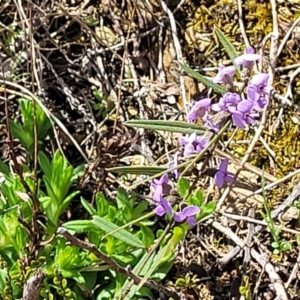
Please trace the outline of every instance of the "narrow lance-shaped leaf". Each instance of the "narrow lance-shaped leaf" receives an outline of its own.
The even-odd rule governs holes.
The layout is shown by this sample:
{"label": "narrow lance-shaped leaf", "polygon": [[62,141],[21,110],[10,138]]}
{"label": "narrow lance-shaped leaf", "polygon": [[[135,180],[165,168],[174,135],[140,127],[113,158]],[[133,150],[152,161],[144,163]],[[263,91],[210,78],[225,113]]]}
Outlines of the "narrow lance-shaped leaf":
{"label": "narrow lance-shaped leaf", "polygon": [[124,174],[132,174],[143,175],[147,175],[151,176],[162,172],[167,170],[167,168],[160,167],[156,167],[134,166],[124,166],[120,167],[109,168],[106,170],[113,173]]}
{"label": "narrow lance-shaped leaf", "polygon": [[117,231],[115,230],[120,227],[98,216],[93,216],[93,224],[97,226],[102,230],[108,233],[113,232],[112,235],[113,236],[118,239],[132,246],[133,247],[139,248],[143,248],[145,247],[143,243],[134,235],[128,231],[124,229],[121,229]]}
{"label": "narrow lance-shaped leaf", "polygon": [[234,61],[234,60],[238,55],[234,47],[228,39],[219,28],[215,27],[214,30],[214,32],[220,42],[224,48],[224,49],[232,61],[236,68],[236,69],[240,75],[240,66],[235,64]]}
{"label": "narrow lance-shaped leaf", "polygon": [[213,81],[200,74],[196,72],[190,68],[186,65],[178,62],[181,68],[191,76],[200,81],[206,86],[211,88],[216,92],[221,94],[225,94],[226,93],[226,89],[221,86],[217,84],[212,82]]}
{"label": "narrow lance-shaped leaf", "polygon": [[199,135],[203,135],[207,129],[198,125],[193,123],[189,123],[181,121],[175,121],[155,120],[131,120],[124,123],[126,124],[124,125],[137,128],[143,128],[145,129],[161,131],[176,132],[184,134],[190,134],[195,132]]}

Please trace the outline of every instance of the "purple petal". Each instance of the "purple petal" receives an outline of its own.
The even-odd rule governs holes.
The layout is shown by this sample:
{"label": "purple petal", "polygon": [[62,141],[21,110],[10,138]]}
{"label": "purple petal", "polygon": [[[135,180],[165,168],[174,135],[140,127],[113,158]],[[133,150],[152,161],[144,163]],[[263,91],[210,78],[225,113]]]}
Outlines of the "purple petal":
{"label": "purple petal", "polygon": [[224,173],[220,171],[217,171],[215,175],[214,176],[214,181],[216,185],[218,188],[222,188],[222,187],[224,183]]}
{"label": "purple petal", "polygon": [[247,54],[254,54],[255,52],[254,48],[250,46],[248,47],[247,47],[244,53]]}
{"label": "purple petal", "polygon": [[226,67],[222,66],[219,69],[219,70],[218,74],[214,77],[213,82],[216,83],[220,83],[224,82],[224,80],[225,76],[229,76],[227,77],[232,78],[234,75],[235,71],[235,67],[234,66],[230,66]]}
{"label": "purple petal", "polygon": [[250,84],[253,84],[257,86],[257,87],[266,85],[267,81],[268,81],[269,75],[266,73],[261,73],[254,75],[250,81]]}
{"label": "purple petal", "polygon": [[163,194],[163,189],[162,185],[157,185],[155,188],[154,192],[152,197],[154,201],[156,201],[160,203],[161,202],[162,192]]}
{"label": "purple petal", "polygon": [[214,104],[212,104],[211,107],[212,110],[218,112],[222,110],[220,107],[218,103]]}
{"label": "purple petal", "polygon": [[254,101],[254,102],[258,100],[260,95],[259,95],[257,86],[252,84],[249,84],[247,88],[247,95],[248,99]]}
{"label": "purple petal", "polygon": [[161,199],[161,204],[163,207],[166,213],[171,214],[172,214],[173,210],[172,211],[172,207],[170,203],[171,202],[169,202],[164,198]]}
{"label": "purple petal", "polygon": [[196,132],[195,132],[191,134],[188,139],[189,141],[189,143],[194,143],[192,142],[196,141],[197,136]]}
{"label": "purple petal", "polygon": [[165,174],[161,176],[160,180],[159,180],[161,184],[168,183],[169,179],[168,174]]}
{"label": "purple petal", "polygon": [[180,137],[179,141],[180,145],[185,146],[188,142],[189,144],[188,137],[190,136],[187,135],[185,136]]}
{"label": "purple petal", "polygon": [[198,137],[197,140],[196,152],[200,153],[208,144],[208,140],[202,137]]}
{"label": "purple petal", "polygon": [[[224,105],[233,104],[239,104],[237,103],[241,102],[241,98],[240,95],[239,95],[235,93],[227,92],[227,93],[223,95],[222,100],[224,103]],[[221,103],[221,100],[220,101]],[[221,104],[220,105],[221,107]]]}
{"label": "purple petal", "polygon": [[237,107],[238,111],[242,112],[243,113],[250,113],[253,107],[253,102],[248,100],[244,100],[238,104]]}
{"label": "purple petal", "polygon": [[262,56],[258,54],[254,54],[248,53],[249,54],[244,54],[234,59],[234,62],[239,65],[243,65],[248,62],[254,62],[260,59],[261,57]]}
{"label": "purple petal", "polygon": [[185,216],[182,212],[176,212],[174,215],[174,219],[176,222],[180,222],[179,223],[184,221],[186,217]]}
{"label": "purple petal", "polygon": [[194,216],[190,216],[186,218],[187,223],[191,226],[192,226],[196,225],[197,221],[195,217]]}
{"label": "purple petal", "polygon": [[184,148],[183,156],[186,157],[190,156],[194,151],[194,147],[193,144],[186,144]]}
{"label": "purple petal", "polygon": [[245,54],[241,55],[235,58],[234,60],[235,64],[240,65],[242,65],[244,61],[244,55]]}
{"label": "purple petal", "polygon": [[207,108],[209,107],[211,103],[211,99],[209,98],[205,98],[201,100],[196,102],[197,103],[197,107],[200,108]]}
{"label": "purple petal", "polygon": [[260,109],[264,108],[267,103],[267,99],[264,97],[260,97],[257,102],[257,105]]}
{"label": "purple petal", "polygon": [[166,212],[163,206],[162,205],[158,205],[154,210],[155,214],[159,216],[163,216]]}
{"label": "purple petal", "polygon": [[201,100],[196,102],[195,102],[187,116],[187,119],[189,122],[197,120],[198,118],[202,118],[206,111],[209,107],[211,102],[211,99],[209,98],[205,98]]}
{"label": "purple petal", "polygon": [[234,123],[238,128],[242,129],[246,127],[247,123],[245,121],[243,114],[239,112],[236,112],[232,114],[232,119]]}
{"label": "purple petal", "polygon": [[245,54],[245,61],[252,62],[259,60],[261,57],[262,56],[258,54],[254,54],[248,53],[250,54]]}
{"label": "purple petal", "polygon": [[234,175],[231,173],[229,172],[225,175],[224,180],[224,181],[228,183],[232,183],[234,180]]}
{"label": "purple petal", "polygon": [[186,217],[193,216],[199,213],[200,212],[200,208],[199,207],[192,205],[190,205],[186,207],[182,210],[182,212]]}
{"label": "purple petal", "polygon": [[228,105],[228,110],[230,113],[234,113],[238,112],[237,107],[236,105]]}
{"label": "purple petal", "polygon": [[229,160],[227,159],[223,159],[220,164],[219,166],[219,170],[223,172],[224,173],[228,172],[227,171]]}
{"label": "purple petal", "polygon": [[190,111],[187,115],[187,120],[188,122],[192,122],[196,120],[197,120],[197,115],[195,111]]}

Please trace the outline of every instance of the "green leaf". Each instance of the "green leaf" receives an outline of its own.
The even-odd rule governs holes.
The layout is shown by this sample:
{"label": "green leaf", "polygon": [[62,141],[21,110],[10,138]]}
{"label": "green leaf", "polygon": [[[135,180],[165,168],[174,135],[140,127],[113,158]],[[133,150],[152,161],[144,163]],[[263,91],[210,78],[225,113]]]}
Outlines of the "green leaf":
{"label": "green leaf", "polygon": [[157,268],[153,274],[152,273],[151,279],[157,281],[161,281],[165,278],[172,267],[174,263],[173,259],[170,259],[172,260],[167,261],[163,264]]}
{"label": "green leaf", "polygon": [[131,209],[129,201],[129,198],[125,189],[121,188],[119,188],[117,192],[117,198],[116,196],[118,210],[119,210],[126,219],[128,222],[131,218]]}
{"label": "green leaf", "polygon": [[26,150],[30,151],[32,150],[31,148],[34,142],[32,133],[33,132],[24,130],[20,125],[11,120],[9,120],[9,124],[11,131],[11,132],[14,137],[19,139],[21,143],[26,149]]}
{"label": "green leaf", "polygon": [[142,213],[146,210],[148,206],[148,202],[147,201],[143,201],[137,205],[133,210],[132,215],[132,220],[134,220],[140,217],[141,217]]}
{"label": "green leaf", "polygon": [[124,123],[126,124],[124,125],[137,128],[142,128],[152,130],[165,131],[172,132],[176,132],[184,134],[191,134],[195,132],[199,135],[203,135],[206,131],[207,129],[198,125],[193,123],[189,123],[181,121],[175,121],[155,120],[130,120]]}
{"label": "green leaf", "polygon": [[[145,251],[144,255],[138,262],[132,270],[134,274],[138,274],[142,276],[147,273],[151,266],[152,266],[154,257],[155,257],[155,252],[149,257],[148,253],[146,252]],[[114,299],[118,300],[132,300],[135,295],[137,295],[137,285],[131,285],[130,284],[130,279],[127,279],[123,285],[122,289],[118,291],[118,294],[116,294]],[[129,284],[130,286],[130,290],[129,292],[124,299],[123,298],[123,296],[121,299],[121,294],[128,289],[129,289]]]}
{"label": "green leaf", "polygon": [[186,280],[183,278],[178,278],[175,283],[175,286],[178,287],[186,287],[187,285]]}
{"label": "green leaf", "polygon": [[203,201],[203,192],[199,189],[197,189],[194,194],[190,197],[188,198],[187,203],[190,205],[194,205],[199,207],[200,208],[202,207]]}
{"label": "green leaf", "polygon": [[185,178],[179,178],[177,185],[178,190],[178,194],[182,197],[185,197],[189,191],[190,187],[189,181]]}
{"label": "green leaf", "polygon": [[277,242],[272,242],[271,245],[273,248],[279,248],[279,243]]}
{"label": "green leaf", "polygon": [[62,269],[60,270],[63,277],[67,278],[71,278],[77,282],[81,284],[84,284],[85,282],[84,278],[80,273],[80,272],[72,270],[66,270]]}
{"label": "green leaf", "polygon": [[298,234],[296,239],[298,247],[300,246],[300,234],[299,236]]}
{"label": "green leaf", "polygon": [[[74,231],[78,233],[85,232],[94,231],[99,232],[98,226],[95,225],[92,220],[73,220],[75,221],[70,221],[63,224],[62,226],[67,229],[70,230]],[[99,238],[100,240],[100,237]]]}
{"label": "green leaf", "polygon": [[182,224],[173,228],[173,233],[172,237],[170,241],[170,246],[174,252],[175,247],[183,240],[188,229],[188,225],[187,227],[186,224]]}
{"label": "green leaf", "polygon": [[93,216],[93,221],[92,219],[93,224],[97,226],[102,230],[107,233],[113,232],[112,235],[113,236],[118,239],[124,242],[133,247],[139,248],[143,248],[145,247],[143,243],[134,235],[128,231],[124,229],[121,229],[117,231],[114,231],[120,227],[115,224],[110,222],[98,216]]}
{"label": "green leaf", "polygon": [[287,251],[291,251],[292,249],[292,247],[290,243],[288,242],[283,242],[281,246],[282,248],[282,250]]}
{"label": "green leaf", "polygon": [[96,215],[97,213],[97,212],[82,196],[81,198],[81,203],[83,206],[91,216]]}
{"label": "green leaf", "polygon": [[200,81],[206,86],[211,88],[216,92],[221,94],[225,94],[227,92],[226,89],[219,85],[212,82],[213,81],[196,72],[190,68],[186,65],[178,62],[181,68],[191,76]]}
{"label": "green leaf", "polygon": [[200,212],[197,216],[197,220],[200,220],[210,215],[215,211],[216,207],[216,202],[211,202],[213,201],[209,202],[201,207],[201,211]]}
{"label": "green leaf", "polygon": [[71,201],[73,201],[71,200],[81,192],[79,191],[74,191],[74,192],[70,194],[64,199],[60,205],[59,210],[58,217],[63,214],[66,209]]}
{"label": "green leaf", "polygon": [[151,176],[162,172],[167,170],[167,168],[159,167],[153,167],[137,166],[133,167],[129,166],[122,167],[124,166],[120,167],[109,168],[106,170],[113,173],[122,174],[132,174],[143,175],[147,175]]}
{"label": "green leaf", "polygon": [[6,164],[0,159],[0,172],[4,174],[5,175],[9,175],[10,171],[9,166]]}
{"label": "green leaf", "polygon": [[214,33],[215,33],[218,39],[224,48],[224,49],[232,61],[236,68],[239,74],[240,74],[240,66],[235,64],[234,61],[234,60],[238,55],[234,47],[228,39],[223,33],[221,30],[216,27],[214,29]]}
{"label": "green leaf", "polygon": [[153,230],[148,227],[144,226],[141,226],[141,231],[143,235],[143,236],[142,240],[144,244],[147,248],[153,245],[154,243],[154,237]]}
{"label": "green leaf", "polygon": [[43,172],[47,177],[50,177],[52,172],[52,168],[50,163],[46,155],[41,151],[38,154],[38,161]]}

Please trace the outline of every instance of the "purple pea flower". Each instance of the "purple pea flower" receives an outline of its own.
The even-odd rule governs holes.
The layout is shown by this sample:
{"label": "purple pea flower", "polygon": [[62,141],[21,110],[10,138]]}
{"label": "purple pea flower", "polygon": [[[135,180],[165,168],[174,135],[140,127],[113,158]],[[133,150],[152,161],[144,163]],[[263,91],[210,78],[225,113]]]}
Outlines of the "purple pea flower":
{"label": "purple pea flower", "polygon": [[176,212],[174,215],[174,220],[177,222],[181,222],[185,221],[190,225],[192,226],[196,224],[196,220],[195,215],[199,213],[200,211],[199,207],[191,205],[190,205],[186,207],[180,212]]}
{"label": "purple pea flower", "polygon": [[151,186],[153,189],[154,190],[153,197],[154,200],[159,202],[162,195],[167,194],[169,193],[172,187],[171,186],[168,182],[169,182],[169,178],[167,174],[165,174],[159,179],[154,179],[151,184]]}
{"label": "purple pea flower", "polygon": [[247,95],[248,99],[253,101],[254,103],[255,101],[255,106],[259,108],[263,108],[267,101],[264,96],[266,95],[270,95],[271,91],[272,91],[273,87],[267,84],[268,79],[269,75],[265,73],[261,73],[253,76],[249,83],[248,87],[247,88]]}
{"label": "purple pea flower", "polygon": [[187,120],[190,122],[192,122],[198,119],[203,117],[205,113],[208,109],[209,108],[211,103],[211,99],[210,98],[206,98],[195,102],[187,116]]}
{"label": "purple pea flower", "polygon": [[242,101],[241,96],[236,93],[227,92],[221,97],[218,103],[214,104],[212,104],[211,108],[212,110],[217,112],[224,111],[229,111],[229,107],[231,106],[235,106]]}
{"label": "purple pea flower", "polygon": [[254,49],[252,47],[248,47],[243,54],[235,58],[234,61],[237,65],[242,65],[242,66],[250,71],[251,71],[254,65],[254,62],[260,59],[261,57],[261,55],[257,54],[254,53]]}
{"label": "purple pea flower", "polygon": [[226,85],[233,86],[233,77],[235,73],[235,69],[236,70],[234,66],[230,66],[226,67],[224,66],[220,66],[219,69],[218,74],[213,78],[213,82],[216,83],[223,83]]}
{"label": "purple pea flower", "polygon": [[255,104],[251,101],[247,100],[243,100],[235,106],[229,106],[229,110],[232,114],[232,119],[235,125],[239,128],[244,128],[248,125],[253,125],[255,121],[254,118],[258,115],[253,112],[252,112],[254,105]]}
{"label": "purple pea flower", "polygon": [[220,164],[219,169],[215,174],[214,177],[214,181],[216,185],[218,188],[222,188],[225,182],[228,183],[232,183],[234,180],[234,174],[230,172],[227,171],[227,169],[229,161],[228,159],[223,159]]}
{"label": "purple pea flower", "polygon": [[159,216],[164,216],[162,215],[168,214],[173,215],[173,212],[171,204],[166,199],[161,196],[159,198],[158,204],[154,210],[155,214]]}
{"label": "purple pea flower", "polygon": [[181,137],[180,142],[180,144],[184,146],[184,151],[183,156],[185,157],[190,156],[195,150],[198,154],[199,153],[208,145],[208,140],[203,137],[197,136],[196,131],[189,136]]}

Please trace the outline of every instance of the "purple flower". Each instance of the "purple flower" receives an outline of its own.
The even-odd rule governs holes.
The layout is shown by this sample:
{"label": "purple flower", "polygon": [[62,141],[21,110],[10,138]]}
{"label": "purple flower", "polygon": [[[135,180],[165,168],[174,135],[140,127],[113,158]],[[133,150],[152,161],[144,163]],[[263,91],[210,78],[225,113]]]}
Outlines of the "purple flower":
{"label": "purple flower", "polygon": [[223,83],[226,85],[234,86],[233,85],[233,81],[232,79],[234,75],[235,71],[236,70],[234,66],[230,66],[226,67],[224,66],[220,66],[219,69],[218,74],[214,77],[212,81],[215,83]]}
{"label": "purple flower", "polygon": [[210,98],[206,98],[199,101],[196,101],[190,111],[187,116],[187,120],[190,122],[191,122],[203,117],[205,113],[208,109],[211,103],[211,99]]}
{"label": "purple flower", "polygon": [[159,216],[164,216],[162,215],[168,214],[172,215],[173,213],[172,207],[170,203],[164,198],[161,195],[159,198],[158,204],[159,203],[155,209],[154,210],[155,214]]}
{"label": "purple flower", "polygon": [[183,156],[185,157],[190,156],[195,150],[198,154],[199,153],[207,146],[208,142],[204,137],[197,136],[196,131],[189,136],[181,137],[180,142],[180,144],[184,146],[184,151]]}
{"label": "purple flower", "polygon": [[226,92],[220,99],[218,103],[212,105],[211,108],[213,110],[217,112],[224,111],[229,111],[229,107],[231,106],[235,106],[240,102],[242,101],[241,96],[236,93]]}
{"label": "purple flower", "polygon": [[208,111],[203,118],[204,122],[205,120],[204,126],[211,130],[215,132],[219,132],[220,126],[219,122],[218,124],[214,124],[211,117],[208,113]]}
{"label": "purple flower", "polygon": [[190,225],[192,226],[196,224],[196,220],[195,215],[199,213],[200,211],[199,207],[191,205],[190,205],[186,207],[180,212],[176,212],[174,215],[174,220],[177,222],[181,222],[185,221]]}
{"label": "purple flower", "polygon": [[227,169],[229,161],[228,159],[223,159],[220,164],[219,169],[215,174],[214,177],[214,181],[218,188],[222,188],[222,187],[225,181],[227,183],[232,183],[234,180],[234,174],[230,172],[227,171]]}
{"label": "purple flower", "polygon": [[254,118],[258,115],[251,111],[252,110],[254,106],[253,102],[248,100],[243,100],[235,106],[230,106],[228,111],[232,113],[232,119],[235,125],[239,128],[244,128],[248,125],[253,125],[255,121]]}
{"label": "purple flower", "polygon": [[162,195],[167,194],[169,193],[172,187],[168,184],[169,180],[169,178],[167,174],[165,174],[159,179],[154,179],[151,184],[151,188],[152,187],[154,191],[153,198],[154,200],[159,202]]}
{"label": "purple flower", "polygon": [[262,95],[270,95],[271,91],[272,91],[273,87],[267,84],[268,79],[269,75],[265,73],[261,73],[253,76],[249,83],[249,84],[247,88],[247,93],[248,99],[253,100],[251,101],[257,102]]}
{"label": "purple flower", "polygon": [[174,175],[176,179],[178,179],[180,175],[180,173],[178,169],[177,170],[178,162],[178,158],[179,152],[176,152],[174,156],[174,159],[173,164],[172,162],[169,166],[170,169],[172,169],[176,167],[177,168],[173,171],[172,172]]}
{"label": "purple flower", "polygon": [[245,50],[244,54],[239,56],[234,59],[234,62],[238,65],[242,65],[244,69],[245,68],[247,68],[249,70],[251,70],[255,64],[253,63],[261,58],[261,55],[257,54],[254,53],[254,49],[251,47],[250,47]]}

